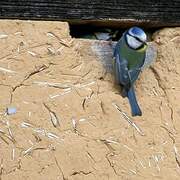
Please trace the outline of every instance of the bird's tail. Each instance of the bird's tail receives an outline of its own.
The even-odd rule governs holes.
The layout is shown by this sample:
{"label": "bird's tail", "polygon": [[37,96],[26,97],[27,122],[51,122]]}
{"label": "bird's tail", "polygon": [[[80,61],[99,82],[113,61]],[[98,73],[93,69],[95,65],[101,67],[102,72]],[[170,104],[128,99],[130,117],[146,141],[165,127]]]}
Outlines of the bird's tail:
{"label": "bird's tail", "polygon": [[127,95],[131,108],[132,116],[141,116],[142,114],[141,110],[137,102],[137,101],[134,89],[132,86],[127,93]]}

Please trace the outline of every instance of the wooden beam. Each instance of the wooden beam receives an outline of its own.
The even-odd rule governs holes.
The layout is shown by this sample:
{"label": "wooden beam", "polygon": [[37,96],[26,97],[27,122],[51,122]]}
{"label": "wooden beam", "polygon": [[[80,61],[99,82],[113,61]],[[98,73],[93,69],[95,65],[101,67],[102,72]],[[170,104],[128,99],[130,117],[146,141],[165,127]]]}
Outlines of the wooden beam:
{"label": "wooden beam", "polygon": [[102,1],[94,0],[0,0],[0,18],[7,18],[30,19],[57,20],[61,20],[68,21],[72,23],[85,23],[96,24],[98,21],[100,25],[105,26],[103,25],[110,26],[108,25],[117,26],[127,26],[136,24],[153,27],[172,26],[180,26],[180,0],[142,0],[137,1],[131,0],[100,0]]}

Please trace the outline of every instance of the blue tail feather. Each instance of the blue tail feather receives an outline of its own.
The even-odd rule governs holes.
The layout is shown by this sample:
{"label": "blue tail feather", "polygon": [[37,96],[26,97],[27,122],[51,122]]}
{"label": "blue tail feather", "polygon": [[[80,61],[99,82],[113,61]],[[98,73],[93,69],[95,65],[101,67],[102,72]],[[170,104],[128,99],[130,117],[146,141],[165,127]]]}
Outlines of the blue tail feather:
{"label": "blue tail feather", "polygon": [[137,102],[137,101],[134,89],[132,86],[127,93],[127,96],[131,107],[132,115],[133,116],[141,116],[142,114],[141,110]]}

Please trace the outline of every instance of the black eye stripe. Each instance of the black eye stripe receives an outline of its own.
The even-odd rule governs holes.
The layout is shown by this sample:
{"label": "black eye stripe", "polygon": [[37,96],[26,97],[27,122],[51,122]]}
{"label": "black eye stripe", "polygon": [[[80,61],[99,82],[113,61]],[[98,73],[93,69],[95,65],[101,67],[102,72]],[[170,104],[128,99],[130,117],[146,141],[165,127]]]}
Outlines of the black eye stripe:
{"label": "black eye stripe", "polygon": [[143,43],[146,43],[144,42],[140,39],[139,38],[134,36],[130,34],[129,33],[128,31],[127,33],[128,35],[135,38],[137,40]]}
{"label": "black eye stripe", "polygon": [[[146,45],[148,44],[145,42],[144,42],[138,38],[130,34],[129,33],[128,31],[127,33],[128,35],[135,38],[137,40],[143,43],[142,44],[140,47],[139,47],[134,50],[138,50],[142,48]],[[127,43],[127,37],[125,38],[126,40]],[[130,48],[131,48],[131,47],[130,46]]]}

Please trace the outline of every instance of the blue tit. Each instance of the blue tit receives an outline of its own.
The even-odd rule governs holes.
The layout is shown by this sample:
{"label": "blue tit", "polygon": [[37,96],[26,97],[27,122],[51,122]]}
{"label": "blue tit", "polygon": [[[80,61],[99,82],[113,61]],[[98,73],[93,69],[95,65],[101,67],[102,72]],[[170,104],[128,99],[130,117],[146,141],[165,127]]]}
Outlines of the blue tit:
{"label": "blue tit", "polygon": [[116,83],[122,86],[122,93],[123,97],[127,97],[129,101],[131,108],[132,116],[141,116],[142,112],[138,104],[135,93],[134,88],[134,84],[138,77],[142,69],[145,65],[149,61],[148,64],[152,62],[149,60],[146,61],[148,45],[147,44],[147,36],[146,34],[141,28],[137,27],[133,27],[124,32],[124,33],[120,39],[117,43],[115,47],[114,54],[114,60],[113,64]]}

